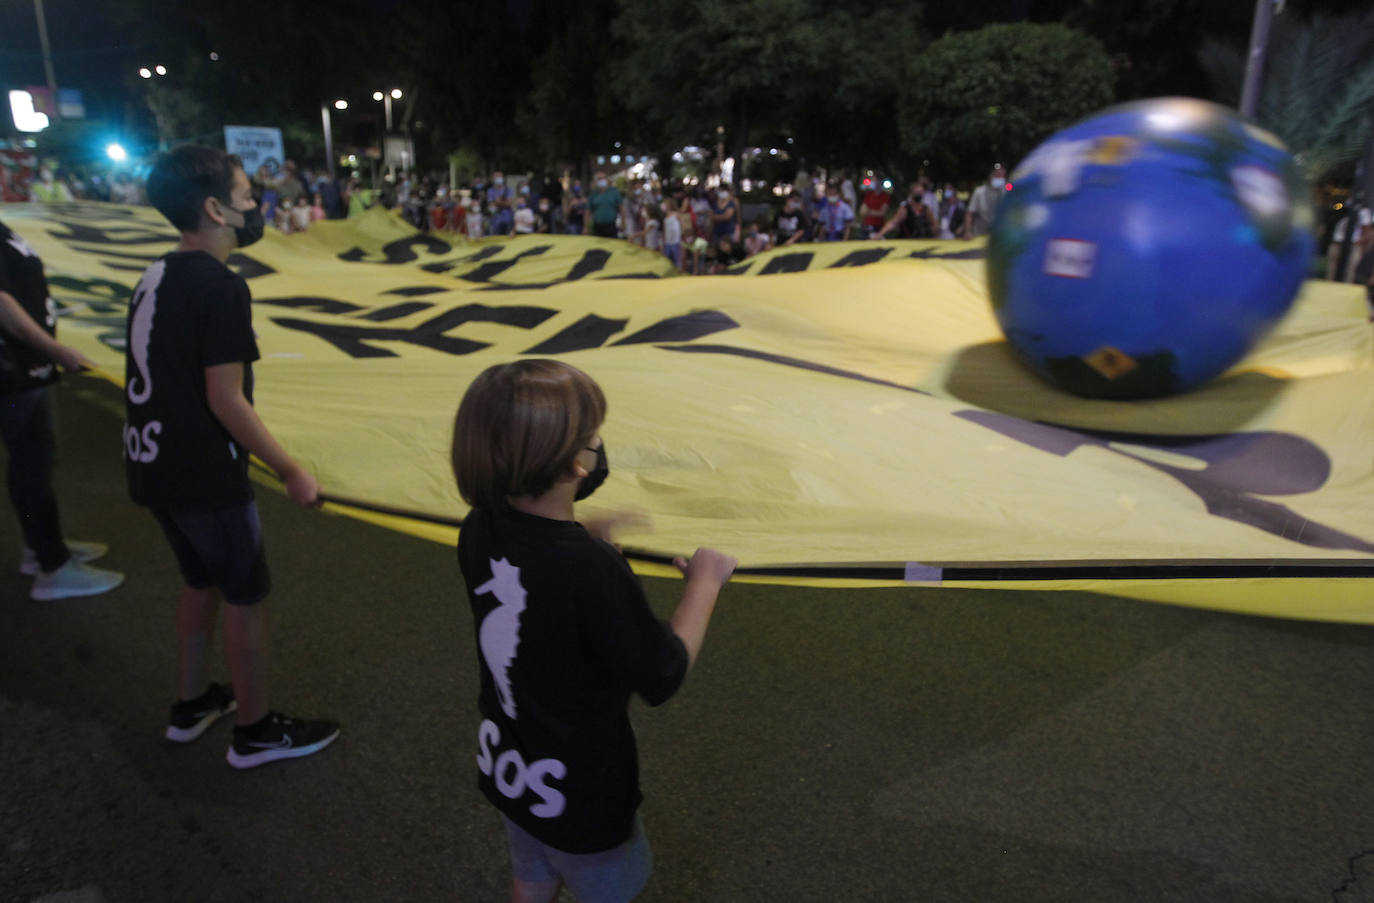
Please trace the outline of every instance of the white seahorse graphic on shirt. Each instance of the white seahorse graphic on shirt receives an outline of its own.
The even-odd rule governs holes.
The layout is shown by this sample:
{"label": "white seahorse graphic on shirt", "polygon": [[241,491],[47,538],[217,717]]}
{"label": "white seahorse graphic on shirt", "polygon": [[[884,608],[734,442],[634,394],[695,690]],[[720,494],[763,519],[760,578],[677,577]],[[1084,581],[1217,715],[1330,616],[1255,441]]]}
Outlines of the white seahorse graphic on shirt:
{"label": "white seahorse graphic on shirt", "polygon": [[500,604],[483,619],[479,629],[479,646],[486,665],[494,680],[499,701],[505,714],[512,719],[517,718],[517,707],[512,693],[509,669],[515,658],[519,642],[520,616],[526,607],[526,592],[519,580],[520,569],[504,558],[499,560],[489,560],[493,578],[473,589],[475,596],[491,592]]}
{"label": "white seahorse graphic on shirt", "polygon": [[132,403],[141,404],[148,400],[152,391],[151,377],[148,367],[148,352],[156,306],[157,290],[165,274],[166,260],[159,260],[148,268],[137,287],[131,303],[133,310],[130,323],[128,352],[139,374],[128,381],[128,398]]}

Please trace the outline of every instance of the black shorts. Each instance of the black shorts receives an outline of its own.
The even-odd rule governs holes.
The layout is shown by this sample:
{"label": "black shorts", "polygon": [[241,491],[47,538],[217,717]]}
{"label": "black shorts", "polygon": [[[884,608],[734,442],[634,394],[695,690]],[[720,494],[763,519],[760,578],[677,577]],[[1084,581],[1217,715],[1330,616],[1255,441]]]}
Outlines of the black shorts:
{"label": "black shorts", "polygon": [[204,512],[168,512],[156,509],[152,510],[171,546],[186,586],[198,589],[218,588],[227,603],[240,606],[255,604],[268,596],[270,580],[263,544],[259,517],[255,502],[251,501],[241,506]]}

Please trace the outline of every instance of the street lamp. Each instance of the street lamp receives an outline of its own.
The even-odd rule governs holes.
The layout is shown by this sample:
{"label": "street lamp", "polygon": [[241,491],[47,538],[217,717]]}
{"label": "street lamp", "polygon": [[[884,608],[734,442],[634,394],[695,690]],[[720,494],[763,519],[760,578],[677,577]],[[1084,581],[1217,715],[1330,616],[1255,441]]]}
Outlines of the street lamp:
{"label": "street lamp", "polygon": [[374,101],[383,102],[385,111],[385,123],[386,131],[390,132],[393,128],[392,99],[400,100],[404,93],[398,88],[394,88],[389,92],[375,91],[372,96]]}
{"label": "street lamp", "polygon": [[[382,140],[382,145],[385,153],[387,136],[393,131],[393,122],[392,99],[399,100],[403,95],[402,89],[394,88],[390,92],[376,91],[372,95],[374,100],[384,103],[385,119],[385,133]],[[390,156],[388,153],[388,176],[394,181],[395,167],[390,161]]]}
{"label": "street lamp", "polygon": [[[321,102],[321,111],[327,166],[331,182],[335,181],[336,177],[332,138],[332,125],[328,102]],[[339,99],[333,102],[334,107],[340,111],[348,109],[347,100]]]}

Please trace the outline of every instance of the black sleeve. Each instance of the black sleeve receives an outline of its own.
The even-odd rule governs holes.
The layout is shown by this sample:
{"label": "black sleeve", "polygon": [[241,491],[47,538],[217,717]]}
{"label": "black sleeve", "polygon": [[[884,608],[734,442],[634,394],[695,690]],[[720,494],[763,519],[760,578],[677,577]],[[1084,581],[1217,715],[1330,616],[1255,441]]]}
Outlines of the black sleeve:
{"label": "black sleeve", "polygon": [[216,280],[205,289],[199,303],[199,318],[200,340],[205,367],[236,362],[251,363],[260,357],[251,323],[251,303],[247,285],[240,278]]}
{"label": "black sleeve", "polygon": [[0,223],[0,290],[15,295],[10,257],[18,253],[8,242],[13,234],[6,226]]}
{"label": "black sleeve", "polygon": [[593,656],[611,671],[622,683],[652,706],[660,705],[673,695],[685,679],[688,663],[687,649],[667,623],[658,619],[650,608],[638,579],[614,548],[597,541],[603,553],[601,585],[582,601],[580,617],[584,638]]}

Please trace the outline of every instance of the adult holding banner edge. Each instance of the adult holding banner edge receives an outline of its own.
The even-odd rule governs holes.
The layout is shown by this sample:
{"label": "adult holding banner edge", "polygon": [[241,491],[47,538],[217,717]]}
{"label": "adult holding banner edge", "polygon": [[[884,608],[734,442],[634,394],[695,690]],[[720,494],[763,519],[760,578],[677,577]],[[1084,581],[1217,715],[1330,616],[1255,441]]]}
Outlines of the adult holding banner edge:
{"label": "adult holding banner edge", "polygon": [[42,261],[22,237],[0,222],[0,437],[8,450],[7,484],[25,542],[19,571],[34,578],[30,598],[41,601],[100,594],[120,585],[125,575],[88,565],[109,550],[103,543],[67,541],[62,536],[58,507],[52,484],[55,442],[49,387],[59,379],[58,366],[66,370],[83,370],[91,364],[80,352],[56,342],[56,318],[50,302]]}

